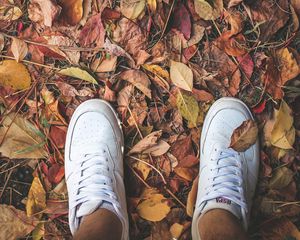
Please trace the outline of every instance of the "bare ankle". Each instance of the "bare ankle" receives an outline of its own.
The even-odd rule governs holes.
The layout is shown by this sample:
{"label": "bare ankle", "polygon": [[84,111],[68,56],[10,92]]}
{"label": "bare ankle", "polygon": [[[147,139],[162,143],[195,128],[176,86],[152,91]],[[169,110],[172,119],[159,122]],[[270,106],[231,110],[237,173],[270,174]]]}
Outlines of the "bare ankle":
{"label": "bare ankle", "polygon": [[231,239],[240,240],[247,240],[246,232],[244,230],[240,222],[233,214],[228,211],[221,209],[215,209],[207,212],[200,218],[198,225],[200,235],[202,240],[233,240]]}

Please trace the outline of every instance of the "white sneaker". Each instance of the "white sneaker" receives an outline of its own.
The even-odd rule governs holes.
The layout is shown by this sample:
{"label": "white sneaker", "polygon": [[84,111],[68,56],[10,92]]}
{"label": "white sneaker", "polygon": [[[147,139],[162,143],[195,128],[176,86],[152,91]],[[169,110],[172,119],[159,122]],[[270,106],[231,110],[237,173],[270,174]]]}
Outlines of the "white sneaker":
{"label": "white sneaker", "polygon": [[205,119],[201,135],[200,152],[200,165],[198,191],[197,198],[192,225],[192,239],[200,239],[198,228],[199,219],[208,211],[212,209],[224,209],[235,215],[241,222],[247,231],[249,221],[252,199],[254,194],[258,176],[259,162],[259,146],[258,141],[244,152],[237,152],[229,148],[232,133],[244,120],[253,119],[250,111],[242,101],[234,98],[221,98],[212,105]]}
{"label": "white sneaker", "polygon": [[86,216],[92,213],[96,210],[102,207],[112,210],[119,218],[123,226],[122,239],[129,239],[129,226],[123,177],[123,135],[120,122],[115,111],[107,102],[96,99],[83,102],[75,111],[70,122],[66,138],[65,153],[65,164],[66,180],[69,197],[69,223],[72,235],[78,230],[82,217]]}

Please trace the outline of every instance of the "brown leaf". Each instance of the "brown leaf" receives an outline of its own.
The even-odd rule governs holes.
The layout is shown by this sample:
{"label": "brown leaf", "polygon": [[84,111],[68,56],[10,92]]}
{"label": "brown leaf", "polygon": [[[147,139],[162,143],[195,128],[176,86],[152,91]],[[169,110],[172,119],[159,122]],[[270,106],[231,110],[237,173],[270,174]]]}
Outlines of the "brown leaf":
{"label": "brown leaf", "polygon": [[237,34],[241,32],[244,26],[244,18],[245,18],[241,12],[237,11],[225,11],[224,13],[225,17],[225,21],[229,24],[230,24],[230,36],[236,35]]}
{"label": "brown leaf", "polygon": [[174,170],[175,173],[179,176],[188,181],[193,181],[193,179],[197,176],[198,172],[198,170],[194,168],[188,168],[180,167],[176,167]]}
{"label": "brown leaf", "polygon": [[29,18],[33,20],[32,21],[36,22],[40,22],[41,18],[42,19],[45,26],[50,27],[52,26],[53,22],[61,12],[61,7],[57,5],[55,1],[51,0],[31,0],[30,5],[28,10],[29,12]]}
{"label": "brown leaf", "polygon": [[292,181],[294,174],[289,168],[285,167],[280,167],[282,168],[278,168],[274,173],[269,183],[269,187],[273,189],[281,189],[286,187]]}
{"label": "brown leaf", "polygon": [[235,129],[231,137],[231,142],[229,147],[234,149],[235,151],[242,152],[246,151],[248,148],[256,142],[258,133],[258,128],[256,122],[252,120],[245,120],[240,126]]}
{"label": "brown leaf", "polygon": [[188,215],[188,216],[192,217],[193,215],[195,205],[197,197],[198,187],[199,176],[197,176],[193,181],[192,187],[189,193],[188,194],[187,200],[186,211]]}
{"label": "brown leaf", "polygon": [[11,48],[11,50],[17,62],[19,62],[23,60],[27,54],[28,50],[27,44],[24,41],[17,38],[13,38]]}
{"label": "brown leaf", "polygon": [[128,81],[141,91],[149,98],[151,98],[151,90],[149,89],[150,85],[150,81],[147,75],[141,71],[137,70],[129,70],[122,72],[122,74],[120,76],[122,79]]}
{"label": "brown leaf", "polygon": [[122,48],[132,56],[138,66],[144,64],[146,60],[151,56],[145,51],[148,45],[147,44],[147,39],[140,27],[135,23],[126,18],[122,18],[118,23],[116,30],[113,33],[113,40],[120,44]]}
{"label": "brown leaf", "polygon": [[204,90],[200,90],[193,88],[192,92],[194,97],[195,97],[197,101],[205,101],[203,102],[212,101],[214,99],[213,95],[208,92]]}
{"label": "brown leaf", "polygon": [[82,47],[89,47],[93,45],[94,46],[99,48],[104,46],[105,32],[104,26],[103,26],[101,18],[101,13],[99,13],[89,18],[87,22],[81,31],[79,37],[79,42]]}
{"label": "brown leaf", "polygon": [[263,1],[256,1],[247,8],[248,12],[255,24],[259,24],[260,33],[259,37],[261,41],[266,41],[270,39],[274,34],[286,24],[289,19],[289,2],[285,0],[277,0],[275,4],[273,0],[265,0]]}
{"label": "brown leaf", "polygon": [[61,149],[64,148],[65,144],[66,132],[67,128],[63,126],[59,126],[53,125],[50,128],[50,136],[53,141],[57,147],[57,148]]}
{"label": "brown leaf", "polygon": [[162,135],[162,131],[160,130],[161,131],[156,131],[151,133],[144,138],[140,141],[130,150],[128,154],[141,153],[150,148],[155,146],[156,145],[158,140],[161,136]]}
{"label": "brown leaf", "polygon": [[67,23],[71,25],[75,25],[79,23],[83,15],[83,0],[60,0],[59,2],[62,7],[62,16],[63,18]]}
{"label": "brown leaf", "polygon": [[12,206],[8,206],[8,205],[4,204],[0,205],[1,218],[0,231],[0,239],[11,240],[20,239],[18,238],[23,238],[33,230],[37,224],[37,223],[33,217],[27,217],[25,212],[22,211],[17,209]]}

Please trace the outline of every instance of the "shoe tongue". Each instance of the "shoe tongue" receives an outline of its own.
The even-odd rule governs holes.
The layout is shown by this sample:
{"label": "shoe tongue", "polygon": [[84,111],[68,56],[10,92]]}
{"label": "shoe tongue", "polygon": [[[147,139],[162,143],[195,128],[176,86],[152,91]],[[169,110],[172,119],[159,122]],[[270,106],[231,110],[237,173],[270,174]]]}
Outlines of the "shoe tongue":
{"label": "shoe tongue", "polygon": [[76,215],[76,217],[80,218],[81,217],[88,215],[92,213],[96,210],[102,205],[102,201],[96,200],[98,201],[88,201],[81,204],[77,210]]}
{"label": "shoe tongue", "polygon": [[230,212],[234,215],[239,219],[242,219],[241,207],[239,205],[228,199],[223,197],[220,197],[213,199],[206,202],[206,204],[203,209],[202,212],[206,212],[213,209],[222,209],[226,210]]}

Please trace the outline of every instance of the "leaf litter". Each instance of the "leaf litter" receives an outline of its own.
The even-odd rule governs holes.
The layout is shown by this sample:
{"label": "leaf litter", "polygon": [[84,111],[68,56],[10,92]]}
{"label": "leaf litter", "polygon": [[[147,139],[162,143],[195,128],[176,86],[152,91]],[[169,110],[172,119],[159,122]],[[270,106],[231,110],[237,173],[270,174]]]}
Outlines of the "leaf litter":
{"label": "leaf litter", "polygon": [[299,191],[299,155],[300,47],[300,35],[299,31],[300,11],[298,0],[287,1],[205,0],[174,1],[150,0],[93,1],[89,0],[54,1],[50,0],[0,0],[0,184],[0,208],[4,221],[0,228],[0,238],[10,239],[25,238],[41,239],[53,236],[58,239],[71,237],[67,222],[67,198],[64,175],[64,139],[70,118],[78,105],[91,98],[100,98],[109,101],[119,112],[125,136],[125,178],[129,216],[131,220],[131,239],[171,239],[191,239],[190,228],[197,192],[199,161],[199,141],[204,118],[209,108],[217,98],[227,96],[241,98],[254,112],[255,121],[245,122],[232,133],[231,147],[238,151],[244,151],[258,139],[261,144],[261,167],[249,233],[250,239],[298,239],[300,222]]}

